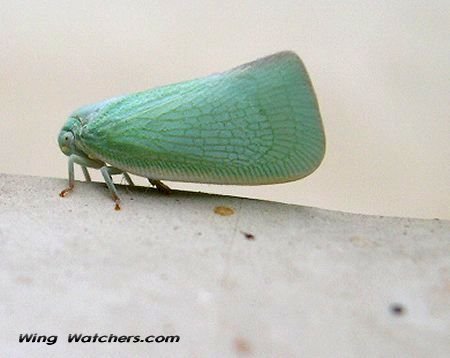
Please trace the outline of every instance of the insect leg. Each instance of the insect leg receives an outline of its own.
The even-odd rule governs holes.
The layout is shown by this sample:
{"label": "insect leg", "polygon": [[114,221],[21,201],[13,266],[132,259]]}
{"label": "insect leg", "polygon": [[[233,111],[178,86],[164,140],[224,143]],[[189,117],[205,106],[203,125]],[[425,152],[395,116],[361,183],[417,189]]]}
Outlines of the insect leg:
{"label": "insect leg", "polygon": [[129,173],[124,172],[122,173],[125,179],[128,184],[128,185],[133,186],[134,186],[134,184],[132,180],[128,174]]}
{"label": "insect leg", "polygon": [[121,174],[123,174],[124,177],[127,182],[130,186],[134,186],[133,182],[128,174],[129,173],[124,172],[120,169],[114,167],[108,166],[103,166],[100,170],[109,189],[115,202],[115,210],[120,210],[120,199],[117,191],[112,179],[112,175]]}
{"label": "insect leg", "polygon": [[74,163],[78,164],[82,167],[86,180],[90,182],[90,177],[87,171],[86,167],[90,167],[98,169],[103,166],[103,163],[99,161],[90,159],[75,154],[69,155],[68,163],[69,185],[68,187],[61,191],[59,195],[63,197],[68,193],[73,190],[74,186]]}
{"label": "insect leg", "polygon": [[73,156],[70,156],[68,162],[68,172],[69,182],[69,186],[61,191],[59,195],[62,197],[63,197],[69,192],[73,190],[74,184],[74,161],[72,157]]}
{"label": "insect leg", "polygon": [[134,186],[134,184],[128,173],[127,173],[122,170],[115,167],[109,166],[107,166],[108,170],[107,171],[110,177],[113,175],[121,174],[125,177],[124,178],[128,185],[133,186]]}
{"label": "insect leg", "polygon": [[82,170],[86,180],[86,182],[91,182],[91,178],[89,173],[86,167],[85,166],[81,166]]}
{"label": "insect leg", "polygon": [[159,191],[167,195],[171,193],[171,189],[166,185],[160,181],[158,180],[148,178],[148,180],[152,186],[153,184],[157,189]]}
{"label": "insect leg", "polygon": [[118,169],[113,167],[103,166],[100,170],[104,178],[106,184],[112,195],[112,197],[115,203],[115,210],[120,210],[120,199],[118,195],[117,191],[112,179],[112,175],[116,174],[120,174],[123,172]]}

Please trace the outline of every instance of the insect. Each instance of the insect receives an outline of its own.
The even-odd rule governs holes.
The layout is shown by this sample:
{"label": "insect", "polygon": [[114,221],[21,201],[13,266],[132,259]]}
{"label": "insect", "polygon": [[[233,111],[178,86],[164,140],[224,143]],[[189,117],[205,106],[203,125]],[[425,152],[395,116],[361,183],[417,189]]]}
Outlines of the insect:
{"label": "insect", "polygon": [[300,58],[294,52],[286,51],[274,54],[234,68],[225,72],[110,99],[80,108],[71,114],[59,134],[58,141],[61,150],[68,158],[69,186],[59,194],[63,196],[74,189],[74,163],[80,165],[88,182],[90,178],[87,168],[99,169],[114,200],[116,210],[120,210],[120,200],[111,175],[123,174],[129,185],[134,185],[128,173],[148,178],[151,184],[163,192],[171,191],[161,180],[219,184],[256,185],[281,183],[299,179],[312,173],[322,161],[325,151],[325,137],[317,100],[308,74]]}

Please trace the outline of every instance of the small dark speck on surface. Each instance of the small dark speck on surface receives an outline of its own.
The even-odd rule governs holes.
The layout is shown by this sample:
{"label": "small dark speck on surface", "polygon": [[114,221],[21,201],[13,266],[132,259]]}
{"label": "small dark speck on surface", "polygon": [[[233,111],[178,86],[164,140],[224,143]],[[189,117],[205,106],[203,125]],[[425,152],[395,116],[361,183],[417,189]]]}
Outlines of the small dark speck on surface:
{"label": "small dark speck on surface", "polygon": [[229,207],[223,206],[216,206],[214,209],[214,213],[215,213],[222,216],[230,216],[234,214],[234,209]]}
{"label": "small dark speck on surface", "polygon": [[240,337],[237,337],[234,341],[235,350],[239,353],[247,353],[245,354],[251,353],[251,349],[250,345],[248,341]]}
{"label": "small dark speck on surface", "polygon": [[28,285],[32,283],[33,281],[33,279],[27,276],[18,276],[16,279],[17,282],[21,284]]}
{"label": "small dark speck on surface", "polygon": [[255,236],[252,234],[247,232],[241,231],[241,232],[245,237],[248,240],[255,240]]}
{"label": "small dark speck on surface", "polygon": [[396,303],[392,303],[390,306],[390,311],[393,315],[398,316],[400,316],[406,313],[406,309],[405,308],[402,304]]}

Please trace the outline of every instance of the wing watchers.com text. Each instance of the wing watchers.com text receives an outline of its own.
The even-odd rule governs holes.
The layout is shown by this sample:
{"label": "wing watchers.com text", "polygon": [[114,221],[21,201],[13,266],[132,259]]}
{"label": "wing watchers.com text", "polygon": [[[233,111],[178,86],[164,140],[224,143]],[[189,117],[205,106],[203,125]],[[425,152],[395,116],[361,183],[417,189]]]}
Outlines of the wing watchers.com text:
{"label": "wing watchers.com text", "polygon": [[[77,334],[69,334],[66,341],[69,343],[176,343],[180,341],[180,337],[176,335],[150,335],[146,336],[134,335],[114,335],[116,334],[102,335],[97,333],[93,335]],[[43,343],[49,345],[57,343],[59,336],[55,335],[39,335],[36,333],[19,334],[19,343]]]}

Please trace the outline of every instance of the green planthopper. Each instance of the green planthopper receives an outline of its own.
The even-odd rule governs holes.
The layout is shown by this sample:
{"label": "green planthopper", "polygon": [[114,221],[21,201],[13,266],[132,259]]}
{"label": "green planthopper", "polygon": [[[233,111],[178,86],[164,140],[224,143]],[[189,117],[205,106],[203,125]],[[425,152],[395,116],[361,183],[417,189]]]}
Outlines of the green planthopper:
{"label": "green planthopper", "polygon": [[60,193],[62,197],[74,188],[74,163],[80,165],[88,182],[90,178],[87,167],[100,170],[115,202],[115,209],[120,210],[120,200],[112,178],[113,174],[123,174],[128,184],[133,185],[128,173],[146,177],[157,189],[167,192],[171,190],[161,180],[222,184],[247,185],[257,185],[281,183],[300,179],[312,173],[322,161],[325,151],[325,137],[317,100],[308,74],[300,58],[294,52],[284,51],[265,57],[218,74],[117,97],[83,107],[72,113],[59,134],[58,143],[63,153],[69,157],[69,186]]}

